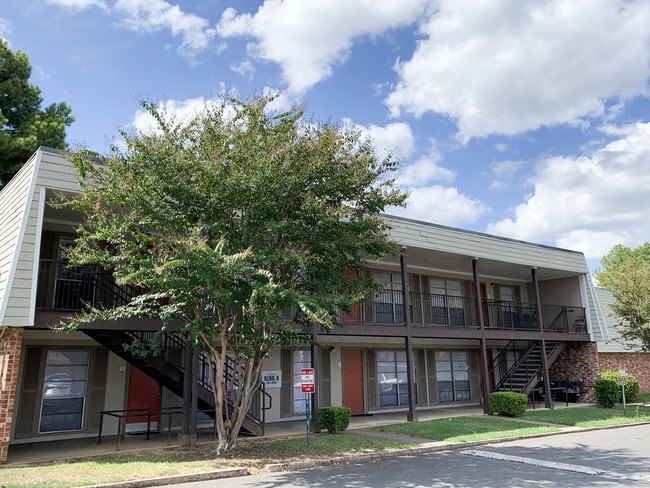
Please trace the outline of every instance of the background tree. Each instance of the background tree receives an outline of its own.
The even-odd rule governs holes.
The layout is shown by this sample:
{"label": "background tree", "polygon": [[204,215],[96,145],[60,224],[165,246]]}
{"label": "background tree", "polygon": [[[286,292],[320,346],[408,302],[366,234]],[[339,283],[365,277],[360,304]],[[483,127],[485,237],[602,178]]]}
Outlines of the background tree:
{"label": "background tree", "polygon": [[61,149],[65,148],[65,129],[75,120],[71,115],[71,108],[65,103],[54,103],[41,110],[42,99],[39,88],[29,83],[31,68],[27,55],[19,51],[13,53],[5,40],[0,39],[0,187],[7,183],[39,146],[44,145]]}
{"label": "background tree", "polygon": [[[92,166],[81,152],[72,157],[79,170],[84,194],[66,204],[85,213],[87,221],[79,231],[79,240],[71,257],[76,264],[99,264],[113,270],[117,283],[136,285],[150,290],[123,307],[111,310],[90,310],[68,322],[68,329],[97,320],[148,316],[161,318],[161,333],[172,331],[179,318],[181,323],[176,332],[184,334],[212,358],[216,412],[223,412],[226,392],[223,376],[227,354],[234,358],[238,386],[231,414],[217,418],[218,452],[232,448],[259,382],[263,362],[273,348],[311,342],[312,323],[326,330],[337,325],[337,310],[348,310],[378,286],[364,272],[353,278],[346,270],[365,270],[367,260],[398,252],[386,235],[386,222],[377,215],[388,205],[403,205],[406,195],[394,187],[390,176],[398,164],[390,156],[379,161],[371,143],[355,130],[303,120],[304,109],[296,107],[284,113],[272,113],[268,107],[273,98],[259,97],[244,101],[229,99],[207,105],[204,113],[185,125],[170,121],[151,104],[144,104],[158,123],[156,134],[124,133],[126,149],[115,148],[104,161],[105,168]],[[293,324],[282,318],[286,310],[295,310]]]}
{"label": "background tree", "polygon": [[639,340],[644,351],[650,351],[650,243],[646,243],[634,249],[617,244],[601,261],[602,269],[596,270],[595,275],[599,285],[610,289],[616,301],[612,306],[612,310],[621,320],[617,329],[625,340]]}

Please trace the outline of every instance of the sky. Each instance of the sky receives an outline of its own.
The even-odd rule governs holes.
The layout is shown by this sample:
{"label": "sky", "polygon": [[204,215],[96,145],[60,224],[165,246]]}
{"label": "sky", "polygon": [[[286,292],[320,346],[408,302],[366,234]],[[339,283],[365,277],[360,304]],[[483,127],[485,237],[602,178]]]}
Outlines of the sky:
{"label": "sky", "polygon": [[0,36],[29,56],[33,69],[31,81],[41,88],[45,104],[64,101],[71,105],[76,120],[68,130],[68,141],[106,154],[110,143],[120,143],[119,129],[146,130],[153,121],[140,109],[139,100],[150,100],[183,117],[200,110],[206,101],[231,92],[243,97],[279,92],[277,108],[306,103],[308,116],[321,122],[339,121],[371,136],[381,157],[391,151],[402,161],[396,182],[411,192],[407,208],[387,211],[414,219],[583,251],[592,270],[614,245],[636,246],[650,240],[650,0],[182,0],[2,0],[0,7]]}

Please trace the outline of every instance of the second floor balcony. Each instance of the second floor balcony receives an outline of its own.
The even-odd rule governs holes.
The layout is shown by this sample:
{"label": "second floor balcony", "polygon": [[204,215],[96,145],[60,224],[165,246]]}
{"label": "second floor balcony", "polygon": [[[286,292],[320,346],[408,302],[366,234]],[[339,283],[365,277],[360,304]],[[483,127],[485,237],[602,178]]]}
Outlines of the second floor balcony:
{"label": "second floor balcony", "polygon": [[[118,286],[110,273],[97,266],[71,267],[60,261],[50,260],[41,260],[37,292],[36,309],[44,311],[74,312],[89,306],[100,308],[111,308],[125,304],[142,290],[131,286]],[[414,327],[478,329],[480,325],[475,301],[472,297],[410,292],[408,304]],[[404,325],[403,293],[399,291],[384,291],[371,296],[368,300],[354,306],[350,312],[340,314],[341,322],[346,325],[378,325],[397,326]],[[536,304],[511,301],[483,300],[481,304],[485,327],[491,329],[533,331],[540,330]],[[542,304],[543,330],[551,332],[583,334],[587,332],[585,310],[583,306],[574,306]],[[295,313],[287,309],[284,318],[291,319]]]}

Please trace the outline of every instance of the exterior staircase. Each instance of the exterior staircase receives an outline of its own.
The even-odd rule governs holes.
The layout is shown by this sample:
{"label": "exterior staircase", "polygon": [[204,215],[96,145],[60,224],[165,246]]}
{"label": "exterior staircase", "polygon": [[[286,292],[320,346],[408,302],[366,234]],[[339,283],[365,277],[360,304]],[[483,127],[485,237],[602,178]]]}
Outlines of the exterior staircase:
{"label": "exterior staircase", "polygon": [[[183,337],[178,335],[164,334],[161,341],[159,354],[142,357],[125,349],[123,344],[130,344],[137,340],[144,342],[149,341],[153,336],[153,332],[113,330],[101,330],[83,329],[84,333],[177,395],[183,397],[184,362],[183,358],[186,345]],[[254,396],[253,402],[244,420],[242,427],[243,432],[255,436],[264,436],[265,411],[271,408],[271,396],[263,390],[265,384],[261,383]],[[204,354],[200,352],[199,361],[199,376],[196,380],[199,384],[197,397],[198,409],[204,412],[213,419],[215,415],[215,404],[209,377],[209,358]],[[227,391],[232,394],[237,391],[238,385],[231,358],[227,358],[226,370],[224,374],[224,381],[228,386]],[[232,410],[232,398],[227,396],[227,409]]]}
{"label": "exterior staircase", "polygon": [[[512,341],[495,357],[490,370],[490,377],[494,377],[494,371],[499,379],[492,391],[512,391],[529,395],[543,376],[542,361],[541,341],[529,341],[525,350],[522,346],[521,341]],[[550,367],[566,346],[566,342],[552,341],[545,341],[547,366]],[[516,358],[513,364],[509,366],[508,358]]]}

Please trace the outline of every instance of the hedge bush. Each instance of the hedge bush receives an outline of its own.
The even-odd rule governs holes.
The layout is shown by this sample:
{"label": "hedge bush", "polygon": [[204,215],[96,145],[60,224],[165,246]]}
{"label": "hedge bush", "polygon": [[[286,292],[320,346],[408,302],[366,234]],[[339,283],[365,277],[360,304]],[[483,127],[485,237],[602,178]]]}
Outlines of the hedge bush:
{"label": "hedge bush", "polygon": [[[626,402],[633,401],[635,397],[639,395],[640,389],[639,384],[636,378],[632,374],[627,374],[625,385],[625,390]],[[618,402],[622,402],[620,372],[613,370],[605,370],[600,373],[600,378],[615,381],[618,387]]]}
{"label": "hedge bush", "polygon": [[329,434],[333,434],[344,431],[348,427],[351,416],[351,408],[343,407],[329,406],[331,407],[323,407],[319,408],[319,415],[321,427],[326,428]]}
{"label": "hedge bush", "polygon": [[594,389],[597,402],[606,408],[613,408],[614,404],[619,402],[621,395],[620,385],[614,380],[610,379],[599,379],[594,382]]}
{"label": "hedge bush", "polygon": [[490,404],[493,412],[501,416],[516,417],[521,415],[526,412],[528,400],[527,396],[521,393],[509,392],[494,392],[490,394]]}

